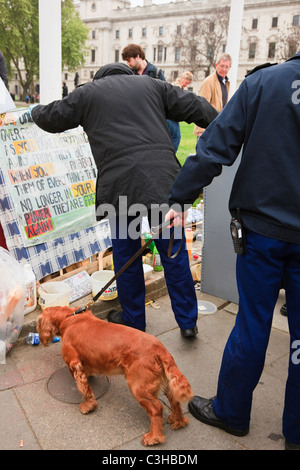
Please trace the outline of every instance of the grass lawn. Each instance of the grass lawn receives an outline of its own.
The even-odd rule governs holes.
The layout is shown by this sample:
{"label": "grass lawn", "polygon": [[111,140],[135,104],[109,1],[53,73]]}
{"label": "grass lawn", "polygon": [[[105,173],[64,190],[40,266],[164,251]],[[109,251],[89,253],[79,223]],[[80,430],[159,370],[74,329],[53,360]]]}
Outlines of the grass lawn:
{"label": "grass lawn", "polygon": [[176,155],[181,165],[183,165],[187,156],[191,154],[195,153],[195,149],[197,141],[197,139],[195,135],[193,135],[194,124],[188,124],[184,122],[180,122],[181,135],[181,139],[179,147]]}
{"label": "grass lawn", "polygon": [[[189,155],[195,153],[195,149],[197,141],[196,135],[193,135],[194,124],[188,124],[184,122],[180,122],[181,135],[181,139],[179,147],[176,154],[177,158],[182,166]],[[194,202],[193,206],[196,207],[201,201],[202,197],[200,197]]]}

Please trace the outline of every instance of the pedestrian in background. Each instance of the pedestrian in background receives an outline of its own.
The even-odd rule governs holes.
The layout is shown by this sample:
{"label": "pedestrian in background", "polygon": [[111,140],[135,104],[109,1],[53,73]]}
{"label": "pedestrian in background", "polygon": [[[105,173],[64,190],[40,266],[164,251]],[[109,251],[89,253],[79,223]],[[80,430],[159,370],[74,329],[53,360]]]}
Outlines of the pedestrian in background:
{"label": "pedestrian in background", "polygon": [[[230,87],[230,83],[227,75],[231,67],[231,56],[228,54],[223,54],[219,56],[219,57],[215,65],[216,70],[212,74],[205,78],[200,88],[199,92],[199,96],[205,97],[210,104],[220,113],[227,103],[229,95]],[[197,138],[201,137],[205,129],[195,125],[193,133]]]}
{"label": "pedestrian in background", "polygon": [[[157,67],[151,63],[146,59],[145,53],[141,46],[134,44],[130,44],[123,49],[122,54],[122,59],[127,62],[128,66],[133,70],[135,74],[142,75],[147,75],[151,77],[156,79],[165,80],[165,77],[163,73],[162,69]],[[176,154],[180,141],[181,137],[179,123],[171,120],[167,120],[169,131],[171,135],[172,140],[175,152]]]}
{"label": "pedestrian in background", "polygon": [[[176,153],[180,144],[181,138],[181,133],[180,126],[179,122],[176,122],[168,120],[168,126],[171,133],[175,152]],[[173,84],[174,86],[178,86],[182,89],[185,90],[191,84],[193,77],[192,73],[188,71],[186,71],[179,77],[176,80]]]}
{"label": "pedestrian in background", "polygon": [[62,96],[63,98],[67,96],[68,96],[68,88],[65,81],[64,83],[63,81],[62,86]]}
{"label": "pedestrian in background", "polygon": [[177,78],[173,84],[174,86],[178,86],[182,89],[188,89],[188,87],[192,82],[193,78],[193,74],[191,72],[187,71],[185,72],[184,72]]}

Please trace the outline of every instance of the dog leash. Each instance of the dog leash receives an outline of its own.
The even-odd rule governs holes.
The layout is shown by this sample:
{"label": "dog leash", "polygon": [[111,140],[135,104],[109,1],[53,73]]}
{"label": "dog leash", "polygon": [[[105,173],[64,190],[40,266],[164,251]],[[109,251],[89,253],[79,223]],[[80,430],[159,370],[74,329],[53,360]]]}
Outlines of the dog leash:
{"label": "dog leash", "polygon": [[[112,279],[110,279],[107,283],[92,299],[87,305],[76,310],[73,314],[74,315],[81,313],[89,309],[108,288],[134,261],[138,258],[155,239],[159,237],[163,230],[169,226],[172,222],[172,220],[164,222],[158,226],[150,228],[150,232],[153,237],[149,239],[123,266],[115,275]],[[179,248],[173,255],[172,252],[175,234],[173,230],[170,240],[168,248],[168,257],[172,259],[176,258],[180,252],[182,247],[183,237],[184,231],[184,227],[182,227],[182,231],[181,242]]]}

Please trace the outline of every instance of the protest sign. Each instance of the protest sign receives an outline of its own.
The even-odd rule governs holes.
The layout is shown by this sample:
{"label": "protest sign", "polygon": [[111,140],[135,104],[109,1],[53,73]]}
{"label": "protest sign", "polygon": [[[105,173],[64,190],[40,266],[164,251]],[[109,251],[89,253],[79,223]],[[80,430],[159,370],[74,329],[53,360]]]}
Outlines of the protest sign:
{"label": "protest sign", "polygon": [[60,134],[50,134],[43,131],[33,123],[29,113],[26,109],[11,113],[6,113],[0,122],[0,149],[1,167],[15,208],[24,246],[30,246],[90,227],[95,223],[95,194],[96,168],[86,135],[81,129],[76,129]]}
{"label": "protest sign", "polygon": [[47,274],[89,257],[93,254],[110,246],[108,222],[96,223],[95,216],[95,192],[97,171],[86,134],[79,128],[59,134],[51,134],[43,131],[34,124],[28,110],[24,108],[0,115],[0,217],[9,250],[14,252],[17,259],[25,258],[27,262],[36,257],[36,275],[41,278]]}

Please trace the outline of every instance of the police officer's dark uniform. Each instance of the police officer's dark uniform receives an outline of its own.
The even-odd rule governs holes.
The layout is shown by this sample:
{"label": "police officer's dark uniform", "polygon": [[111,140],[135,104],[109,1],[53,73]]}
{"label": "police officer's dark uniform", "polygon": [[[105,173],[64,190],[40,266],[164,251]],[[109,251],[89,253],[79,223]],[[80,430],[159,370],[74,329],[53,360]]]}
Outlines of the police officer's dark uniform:
{"label": "police officer's dark uniform", "polygon": [[290,358],[283,417],[283,431],[288,447],[292,444],[300,446],[300,220],[300,52],[284,63],[261,69],[247,76],[222,112],[199,139],[195,156],[190,156],[180,173],[171,190],[170,203],[191,203],[200,189],[208,185],[222,170],[222,165],[231,166],[242,149],[242,157],[233,184],[229,204],[230,211],[234,216],[239,207],[245,232],[246,253],[237,256],[237,281],[239,292],[239,310],[235,325],[225,349],[219,379],[217,396],[213,401],[196,397],[189,405],[190,411],[199,419],[222,428],[233,434],[244,434],[248,432],[253,391],[262,373],[272,321],[273,312],[284,277],[289,326],[291,337]]}

